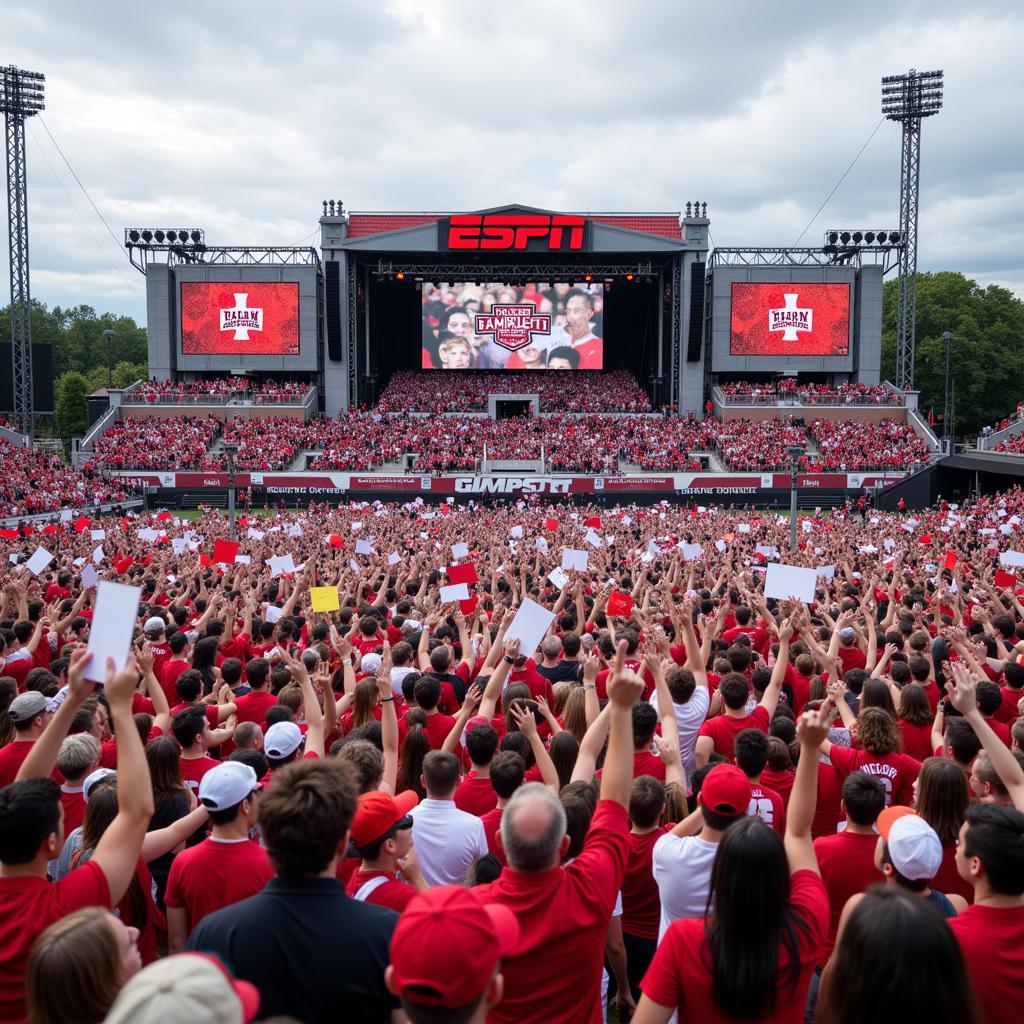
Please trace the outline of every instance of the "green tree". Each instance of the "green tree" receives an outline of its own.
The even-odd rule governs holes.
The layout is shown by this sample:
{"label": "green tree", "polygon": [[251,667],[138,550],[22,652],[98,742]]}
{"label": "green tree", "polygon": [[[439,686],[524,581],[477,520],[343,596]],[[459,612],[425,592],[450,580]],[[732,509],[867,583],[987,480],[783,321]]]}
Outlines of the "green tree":
{"label": "green tree", "polygon": [[79,372],[68,372],[57,379],[55,393],[55,417],[58,431],[61,437],[66,439],[85,433],[87,419],[87,398],[91,391],[87,379]]}
{"label": "green tree", "polygon": [[[915,369],[915,387],[921,392],[920,405],[925,414],[932,408],[938,417],[944,409],[945,385],[945,343],[941,335],[948,330],[954,334],[950,362],[950,374],[955,384],[956,434],[974,437],[984,425],[994,423],[1014,412],[1022,396],[1020,381],[1024,372],[1024,303],[1006,289],[997,286],[981,287],[976,282],[957,272],[918,274]],[[883,377],[894,381],[899,289],[897,278],[885,282],[883,294]]]}
{"label": "green tree", "polygon": [[121,360],[113,368],[113,383],[115,388],[127,388],[138,380],[147,378],[147,365],[130,362],[126,360]]}

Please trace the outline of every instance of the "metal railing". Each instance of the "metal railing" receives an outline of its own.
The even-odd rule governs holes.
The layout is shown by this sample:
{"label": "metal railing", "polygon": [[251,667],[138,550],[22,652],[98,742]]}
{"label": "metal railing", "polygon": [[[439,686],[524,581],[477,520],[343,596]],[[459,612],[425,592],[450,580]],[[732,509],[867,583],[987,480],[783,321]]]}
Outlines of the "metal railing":
{"label": "metal railing", "polygon": [[317,389],[313,384],[300,393],[265,394],[258,392],[228,388],[204,393],[177,391],[166,393],[147,393],[134,385],[123,393],[121,402],[125,405],[150,407],[163,405],[172,406],[290,406],[315,404]]}
{"label": "metal railing", "polygon": [[879,408],[904,407],[906,403],[903,393],[888,390],[886,395],[842,395],[837,392],[821,393],[810,391],[777,391],[739,392],[725,393],[719,384],[713,390],[717,403],[723,406],[778,406],[802,408]]}

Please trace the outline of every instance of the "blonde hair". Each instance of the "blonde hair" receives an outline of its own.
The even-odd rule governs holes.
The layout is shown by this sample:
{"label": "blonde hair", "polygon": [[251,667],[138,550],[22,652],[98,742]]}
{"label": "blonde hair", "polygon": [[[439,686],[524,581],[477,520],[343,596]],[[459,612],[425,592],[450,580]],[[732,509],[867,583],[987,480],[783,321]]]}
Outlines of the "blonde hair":
{"label": "blonde hair", "polygon": [[28,961],[26,986],[29,1024],[66,1024],[73,1021],[100,1021],[104,1019],[117,996],[124,980],[121,953],[115,932],[110,922],[111,912],[98,907],[89,907],[60,918],[41,933],[34,945]]}
{"label": "blonde hair", "polygon": [[469,342],[463,337],[456,336],[445,340],[438,347],[438,355],[443,361],[455,347],[464,347],[468,353],[472,354],[472,348]]}

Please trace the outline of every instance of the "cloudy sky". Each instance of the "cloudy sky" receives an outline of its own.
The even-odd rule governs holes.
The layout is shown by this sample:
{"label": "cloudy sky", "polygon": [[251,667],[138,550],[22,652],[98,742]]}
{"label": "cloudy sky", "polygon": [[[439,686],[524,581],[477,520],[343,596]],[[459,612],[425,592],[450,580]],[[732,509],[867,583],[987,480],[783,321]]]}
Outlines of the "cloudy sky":
{"label": "cloudy sky", "polygon": [[707,201],[713,240],[719,246],[793,244],[868,137],[871,142],[803,240],[818,245],[827,226],[891,227],[898,222],[899,126],[879,120],[879,78],[911,68],[946,70],[945,107],[924,126],[919,260],[923,270],[954,269],[1024,295],[1024,132],[1019,128],[1024,91],[1016,69],[1024,52],[1024,7],[1006,3],[928,3],[666,2],[383,0],[377,4],[217,0],[169,4],[3,0],[1,61],[46,73],[46,113],[31,122],[28,141],[32,295],[51,305],[86,304],[144,319],[144,283],[81,192],[46,131],[50,133],[119,239],[126,225],[202,226],[210,244],[314,244],[322,199],[340,198],[350,210],[469,210],[515,202],[557,210],[679,211],[688,199]]}

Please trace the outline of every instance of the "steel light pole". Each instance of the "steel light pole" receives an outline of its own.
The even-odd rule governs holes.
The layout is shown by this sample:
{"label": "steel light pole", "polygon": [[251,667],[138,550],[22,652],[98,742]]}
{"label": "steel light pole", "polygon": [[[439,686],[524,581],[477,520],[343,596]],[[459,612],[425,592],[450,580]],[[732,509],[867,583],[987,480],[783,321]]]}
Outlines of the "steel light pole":
{"label": "steel light pole", "polygon": [[234,459],[240,448],[241,444],[226,442],[221,445],[227,458],[229,482],[228,487],[229,540],[236,540],[236,491]]}
{"label": "steel light pole", "polygon": [[790,550],[795,552],[797,545],[797,525],[798,481],[799,459],[804,453],[804,447],[796,444],[785,447],[790,460]]}
{"label": "steel light pole", "polygon": [[115,332],[111,329],[105,329],[102,333],[106,340],[107,348],[108,387],[108,389],[112,388],[112,339]]}

